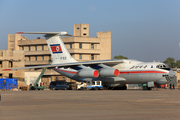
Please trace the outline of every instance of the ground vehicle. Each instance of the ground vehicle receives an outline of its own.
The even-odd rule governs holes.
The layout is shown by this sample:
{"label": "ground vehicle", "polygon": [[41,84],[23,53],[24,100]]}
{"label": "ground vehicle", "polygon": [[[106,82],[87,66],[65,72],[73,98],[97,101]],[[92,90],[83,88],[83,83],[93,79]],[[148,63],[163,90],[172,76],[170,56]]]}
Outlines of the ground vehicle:
{"label": "ground vehicle", "polygon": [[52,81],[50,84],[49,88],[53,90],[71,90],[72,89],[71,84],[70,86],[67,82],[63,81]]}
{"label": "ground vehicle", "polygon": [[85,89],[89,89],[94,90],[92,89],[97,90],[103,89],[102,88],[102,81],[90,81],[86,82],[87,86],[85,88]]}

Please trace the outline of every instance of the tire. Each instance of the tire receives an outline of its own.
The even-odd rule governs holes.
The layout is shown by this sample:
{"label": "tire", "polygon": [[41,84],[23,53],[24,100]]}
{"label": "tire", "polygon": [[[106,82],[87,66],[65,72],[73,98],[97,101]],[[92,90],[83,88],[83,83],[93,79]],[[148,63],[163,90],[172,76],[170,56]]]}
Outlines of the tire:
{"label": "tire", "polygon": [[149,90],[153,89],[151,87],[147,87],[148,91]]}
{"label": "tire", "polygon": [[124,90],[127,90],[127,86],[124,86]]}
{"label": "tire", "polygon": [[95,86],[95,90],[98,90],[100,88],[96,87]]}
{"label": "tire", "polygon": [[109,90],[109,87],[104,86],[103,89],[105,90]]}

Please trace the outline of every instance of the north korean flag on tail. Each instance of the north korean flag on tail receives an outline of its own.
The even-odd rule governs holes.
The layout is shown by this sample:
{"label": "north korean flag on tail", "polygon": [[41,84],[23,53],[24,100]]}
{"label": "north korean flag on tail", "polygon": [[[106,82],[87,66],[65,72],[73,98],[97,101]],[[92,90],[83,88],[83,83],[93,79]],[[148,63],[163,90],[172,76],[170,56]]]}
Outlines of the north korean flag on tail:
{"label": "north korean flag on tail", "polygon": [[62,53],[62,50],[60,44],[52,44],[54,45],[50,45],[51,51],[52,49],[53,54],[56,53]]}

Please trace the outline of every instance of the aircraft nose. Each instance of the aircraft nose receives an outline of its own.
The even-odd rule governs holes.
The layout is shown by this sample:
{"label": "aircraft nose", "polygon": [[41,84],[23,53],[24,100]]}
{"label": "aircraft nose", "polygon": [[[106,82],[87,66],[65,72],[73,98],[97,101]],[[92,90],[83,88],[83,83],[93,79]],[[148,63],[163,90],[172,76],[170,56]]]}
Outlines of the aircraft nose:
{"label": "aircraft nose", "polygon": [[175,76],[175,72],[172,70],[170,70],[169,72],[169,76],[172,80]]}

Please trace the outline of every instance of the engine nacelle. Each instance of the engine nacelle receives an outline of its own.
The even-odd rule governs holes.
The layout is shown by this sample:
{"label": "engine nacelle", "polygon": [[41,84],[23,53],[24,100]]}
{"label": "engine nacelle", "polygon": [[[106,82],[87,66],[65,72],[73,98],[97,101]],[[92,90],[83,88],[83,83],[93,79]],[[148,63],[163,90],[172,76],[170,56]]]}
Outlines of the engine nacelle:
{"label": "engine nacelle", "polygon": [[99,71],[99,75],[102,77],[115,77],[119,75],[119,70],[118,69],[110,68],[112,69],[108,68],[104,68]]}
{"label": "engine nacelle", "polygon": [[156,82],[156,83],[160,85],[164,85],[168,83],[168,81],[164,79],[162,80],[160,80]]}
{"label": "engine nacelle", "polygon": [[79,71],[78,71],[76,75],[81,78],[95,78],[99,76],[99,72],[97,70],[89,69],[84,69]]}

